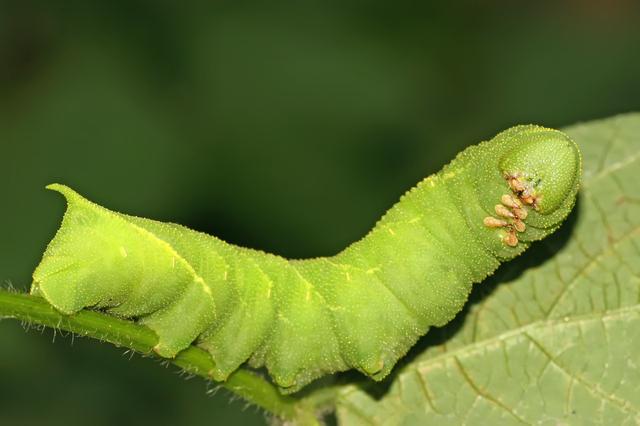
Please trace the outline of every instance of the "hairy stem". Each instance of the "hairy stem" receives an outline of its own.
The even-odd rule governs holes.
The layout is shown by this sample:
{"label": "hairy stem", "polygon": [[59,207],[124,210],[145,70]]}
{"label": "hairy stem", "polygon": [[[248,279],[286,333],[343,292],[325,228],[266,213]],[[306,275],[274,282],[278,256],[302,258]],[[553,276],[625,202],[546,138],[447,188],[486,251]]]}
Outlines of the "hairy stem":
{"label": "hairy stem", "polygon": [[[152,349],[158,342],[158,336],[147,327],[95,311],[82,311],[72,315],[63,315],[41,298],[0,289],[0,318],[12,318],[30,323],[72,332],[76,334],[109,342],[120,347],[125,347],[145,355],[153,355]],[[317,424],[312,408],[292,397],[281,395],[273,384],[251,371],[239,369],[220,385],[250,402],[285,420],[294,420],[299,424]],[[177,355],[171,362],[188,372],[210,380],[209,372],[214,366],[212,359],[206,351],[192,346]]]}

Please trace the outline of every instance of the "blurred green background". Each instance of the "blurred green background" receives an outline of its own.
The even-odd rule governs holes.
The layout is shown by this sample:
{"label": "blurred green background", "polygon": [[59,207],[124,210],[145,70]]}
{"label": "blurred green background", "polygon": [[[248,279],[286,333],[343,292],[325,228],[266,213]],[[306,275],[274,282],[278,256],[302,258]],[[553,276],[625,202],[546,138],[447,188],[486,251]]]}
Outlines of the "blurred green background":
{"label": "blurred green background", "polygon": [[[640,1],[626,1],[480,2],[358,1],[265,2],[257,1],[175,2],[150,0],[72,1],[0,1],[0,279],[26,289],[32,271],[64,212],[61,198],[42,189],[49,182],[63,182],[105,206],[136,215],[182,223],[235,242],[293,257],[329,255],[362,236],[403,191],[450,160],[464,146],[480,141],[513,124],[535,122],[553,127],[640,109]],[[203,380],[186,381],[154,360],[123,356],[123,350],[81,339],[60,338],[47,331],[26,333],[15,321],[0,321],[0,425],[195,425],[264,423],[264,415],[221,391],[211,397]]]}

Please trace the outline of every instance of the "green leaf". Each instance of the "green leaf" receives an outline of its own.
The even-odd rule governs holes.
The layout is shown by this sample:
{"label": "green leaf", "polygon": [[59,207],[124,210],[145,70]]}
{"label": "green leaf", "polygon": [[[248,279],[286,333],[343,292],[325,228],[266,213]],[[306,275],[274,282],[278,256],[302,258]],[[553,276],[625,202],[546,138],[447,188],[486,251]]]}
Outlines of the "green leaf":
{"label": "green leaf", "polygon": [[567,222],[557,234],[535,245],[522,257],[503,266],[495,276],[476,287],[467,309],[450,325],[427,336],[425,349],[397,373],[387,393],[379,400],[356,385],[344,386],[338,397],[338,419],[345,425],[376,424],[639,424],[640,414],[640,195],[636,194],[640,172],[640,114],[634,113],[574,126],[564,130],[579,144],[584,156],[584,179],[577,206]]}

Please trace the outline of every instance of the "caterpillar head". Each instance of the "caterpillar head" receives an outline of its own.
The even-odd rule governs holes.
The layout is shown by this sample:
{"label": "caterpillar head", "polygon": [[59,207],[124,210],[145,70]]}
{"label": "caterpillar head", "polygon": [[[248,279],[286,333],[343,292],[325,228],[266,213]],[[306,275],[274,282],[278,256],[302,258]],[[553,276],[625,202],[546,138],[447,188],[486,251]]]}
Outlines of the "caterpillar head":
{"label": "caterpillar head", "polygon": [[575,194],[580,173],[581,161],[580,153],[575,143],[561,132],[542,128],[542,132],[529,133],[521,143],[517,143],[512,150],[501,159],[499,166],[510,188],[518,198],[541,214],[549,214],[566,205],[573,205]]}
{"label": "caterpillar head", "polygon": [[530,125],[532,126],[519,126],[506,132],[503,136],[504,150],[498,161],[499,172],[504,180],[501,185],[503,189],[503,194],[494,209],[496,213],[484,219],[484,226],[491,228],[497,228],[502,240],[507,246],[516,247],[520,241],[531,241],[541,239],[555,230],[570,212],[575,202],[581,174],[581,154],[576,144],[565,134],[556,130]]}

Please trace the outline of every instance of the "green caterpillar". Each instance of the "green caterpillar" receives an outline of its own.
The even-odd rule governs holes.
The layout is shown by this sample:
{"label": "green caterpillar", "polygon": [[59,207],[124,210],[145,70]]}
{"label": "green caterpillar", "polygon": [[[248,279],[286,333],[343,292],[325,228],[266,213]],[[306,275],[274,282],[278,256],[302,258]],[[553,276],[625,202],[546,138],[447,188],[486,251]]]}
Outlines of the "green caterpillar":
{"label": "green caterpillar", "polygon": [[69,203],[62,224],[33,275],[32,294],[41,296],[63,313],[72,314],[86,307],[137,320],[156,332],[160,340],[154,351],[169,359],[193,343],[210,352],[216,367],[210,373],[216,380],[224,380],[245,361],[254,367],[265,366],[282,392],[293,392],[322,375],[354,368],[379,381],[387,375],[400,357],[432,326],[443,326],[461,310],[473,284],[481,281],[503,262],[523,252],[532,241],[541,239],[556,230],[574,205],[581,175],[581,154],[573,141],[557,130],[532,125],[512,127],[488,141],[466,149],[441,171],[424,179],[397,202],[365,237],[334,256],[295,261],[234,245],[181,226],[112,212],[89,201],[64,185],[54,184],[47,187],[63,194]]}

